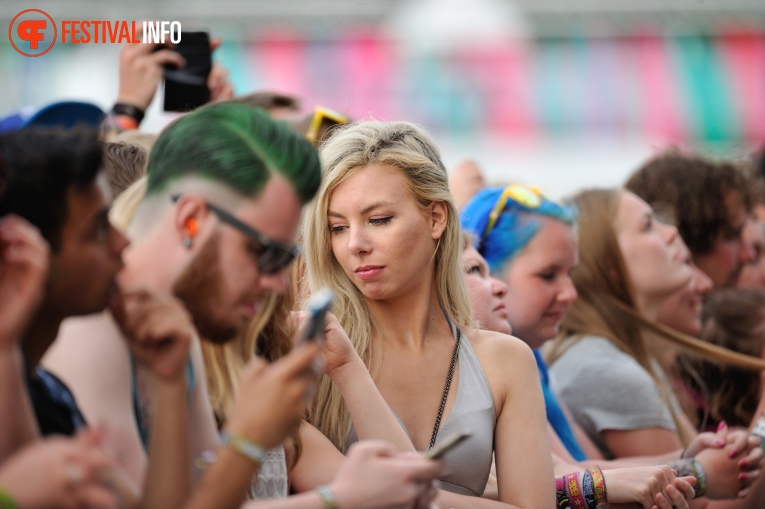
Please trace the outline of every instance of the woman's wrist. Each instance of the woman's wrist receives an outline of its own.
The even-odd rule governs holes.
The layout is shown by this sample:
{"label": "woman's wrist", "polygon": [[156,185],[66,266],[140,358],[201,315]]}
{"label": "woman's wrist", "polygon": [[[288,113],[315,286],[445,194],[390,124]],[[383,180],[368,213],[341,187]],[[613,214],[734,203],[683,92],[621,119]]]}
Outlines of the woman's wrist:
{"label": "woman's wrist", "polygon": [[362,376],[369,376],[369,372],[360,357],[356,353],[347,361],[327,372],[327,374],[330,378],[338,387],[341,392],[349,385],[354,386]]}
{"label": "woman's wrist", "polygon": [[315,491],[319,497],[321,501],[322,505],[322,509],[341,509],[337,502],[334,492],[329,486],[319,486]]}
{"label": "woman's wrist", "polygon": [[235,433],[224,432],[221,433],[221,442],[223,446],[231,450],[248,459],[258,467],[262,466],[265,460],[266,454],[266,450],[260,446],[253,442],[243,435]]}
{"label": "woman's wrist", "polygon": [[575,472],[556,478],[556,507],[575,507],[583,509],[596,509],[599,504],[605,504],[607,501],[607,494],[604,476],[600,468],[597,466],[584,471],[580,476],[580,472]]}
{"label": "woman's wrist", "polygon": [[694,458],[686,458],[684,459],[671,461],[664,463],[676,471],[678,477],[687,477],[691,476],[696,478],[695,493],[695,497],[698,498],[703,497],[706,493],[708,486],[708,482],[703,464]]}

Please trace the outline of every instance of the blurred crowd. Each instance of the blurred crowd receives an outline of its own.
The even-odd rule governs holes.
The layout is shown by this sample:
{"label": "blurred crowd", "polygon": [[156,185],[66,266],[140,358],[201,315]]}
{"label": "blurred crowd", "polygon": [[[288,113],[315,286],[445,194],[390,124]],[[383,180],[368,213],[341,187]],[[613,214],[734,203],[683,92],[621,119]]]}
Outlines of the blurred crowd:
{"label": "blurred crowd", "polygon": [[[764,507],[765,371],[765,156],[720,161],[676,148],[655,153],[618,189],[584,189],[560,202],[527,185],[489,186],[476,162],[467,161],[447,171],[433,138],[411,121],[356,121],[325,106],[307,108],[298,97],[267,90],[236,97],[223,67],[214,63],[207,78],[208,103],[177,117],[156,136],[139,128],[168,67],[184,68],[186,60],[172,47],[128,43],[120,52],[118,93],[111,111],[67,100],[0,119],[0,413],[0,508],[305,509],[442,508],[613,509],[755,509]],[[314,312],[311,298],[329,289],[334,298],[326,318]]]}

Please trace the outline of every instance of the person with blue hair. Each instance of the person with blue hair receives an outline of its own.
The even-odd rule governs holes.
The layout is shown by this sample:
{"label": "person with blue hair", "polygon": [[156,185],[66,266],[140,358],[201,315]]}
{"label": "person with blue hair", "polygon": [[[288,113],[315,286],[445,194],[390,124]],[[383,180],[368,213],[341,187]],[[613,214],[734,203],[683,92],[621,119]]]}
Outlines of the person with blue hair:
{"label": "person with blue hair", "polygon": [[533,347],[542,383],[548,421],[572,458],[580,462],[587,458],[576,438],[556,397],[550,387],[546,364],[537,349],[557,334],[560,323],[566,311],[577,295],[568,273],[577,264],[576,210],[547,198],[535,188],[514,184],[504,188],[488,188],[481,191],[466,205],[461,214],[462,226],[475,237],[476,249],[488,263],[491,273],[507,284],[508,289],[503,298],[514,334]]}

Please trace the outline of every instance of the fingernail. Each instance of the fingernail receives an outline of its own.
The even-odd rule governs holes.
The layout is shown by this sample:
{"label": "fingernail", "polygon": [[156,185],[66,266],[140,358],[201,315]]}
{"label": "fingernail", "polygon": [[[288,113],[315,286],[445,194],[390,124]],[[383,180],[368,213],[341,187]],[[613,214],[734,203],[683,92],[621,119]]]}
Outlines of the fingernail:
{"label": "fingernail", "polygon": [[736,452],[735,450],[731,450],[729,453],[729,457],[731,458],[735,457],[737,453]]}
{"label": "fingernail", "polygon": [[745,498],[748,494],[749,490],[748,488],[739,492],[739,498]]}
{"label": "fingernail", "polygon": [[744,473],[742,473],[738,475],[739,480],[745,481],[749,479],[749,475]]}
{"label": "fingernail", "polygon": [[723,440],[719,440],[715,442],[715,444],[716,446],[721,447],[725,445],[725,441]]}
{"label": "fingernail", "polygon": [[744,468],[746,466],[746,462],[747,461],[743,460],[739,462],[738,465],[739,468]]}
{"label": "fingernail", "polygon": [[718,432],[724,429],[727,425],[725,421],[721,421],[718,426],[717,430]]}

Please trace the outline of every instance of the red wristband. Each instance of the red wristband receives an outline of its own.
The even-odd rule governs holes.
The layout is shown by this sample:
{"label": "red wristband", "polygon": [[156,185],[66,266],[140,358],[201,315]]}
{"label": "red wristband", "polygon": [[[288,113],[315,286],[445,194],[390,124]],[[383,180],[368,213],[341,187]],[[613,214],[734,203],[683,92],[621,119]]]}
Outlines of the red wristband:
{"label": "red wristband", "polygon": [[569,497],[571,509],[586,509],[587,505],[581,487],[578,472],[565,475],[565,481],[566,487]]}

